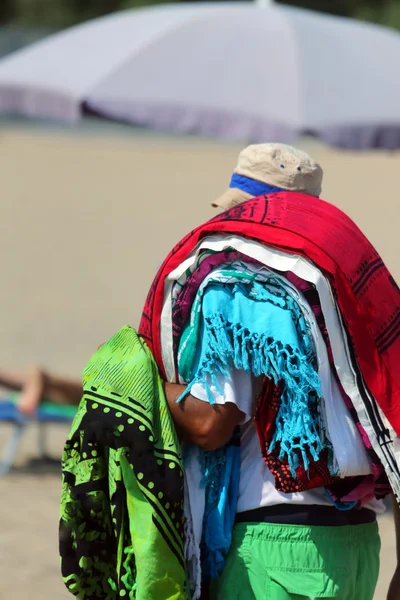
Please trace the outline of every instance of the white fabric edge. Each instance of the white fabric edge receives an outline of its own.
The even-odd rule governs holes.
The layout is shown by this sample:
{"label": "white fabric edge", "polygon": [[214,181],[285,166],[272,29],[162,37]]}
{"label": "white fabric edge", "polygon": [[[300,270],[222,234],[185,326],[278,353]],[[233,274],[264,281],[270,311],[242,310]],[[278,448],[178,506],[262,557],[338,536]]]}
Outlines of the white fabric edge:
{"label": "white fabric edge", "polygon": [[[380,459],[388,477],[394,493],[400,499],[400,479],[394,472],[385,451],[389,454],[394,462],[399,466],[400,456],[399,441],[394,445],[397,436],[392,426],[384,419],[387,425],[386,434],[386,440],[382,440],[385,450],[380,445],[359,392],[355,373],[352,366],[347,339],[340,334],[343,329],[329,282],[314,264],[301,256],[288,254],[261,244],[257,242],[236,236],[226,236],[216,235],[204,237],[193,250],[189,257],[165,278],[164,285],[164,303],[161,316],[160,329],[162,358],[168,381],[175,381],[175,373],[173,355],[172,320],[172,303],[168,301],[171,293],[172,283],[193,265],[200,250],[212,250],[217,252],[232,248],[272,268],[283,271],[291,271],[303,279],[313,283],[317,288],[331,343],[334,360],[339,379],[346,393],[350,398],[357,413],[360,423],[366,432],[376,453]],[[346,364],[340,364],[340,355],[347,356]],[[377,412],[381,417],[382,411],[377,407]],[[376,406],[376,402],[372,399],[372,404]]]}
{"label": "white fabric edge", "polygon": [[194,451],[189,453],[186,460],[184,458],[184,505],[185,527],[185,539],[184,552],[190,587],[193,591],[192,596],[192,600],[199,600],[201,593],[201,562],[200,549],[202,533],[202,525],[205,509],[205,491],[201,484],[202,476],[198,453],[198,449],[194,446]]}
{"label": "white fabric edge", "polygon": [[[298,303],[303,313],[310,324],[318,361],[318,372],[320,377],[327,432],[334,449],[335,456],[339,468],[340,478],[359,475],[368,475],[372,473],[372,466],[357,428],[352,419],[338,388],[337,382],[332,375],[326,345],[320,330],[314,313],[305,299],[303,294],[289,281],[279,274],[272,272]],[[351,442],[354,453],[349,458],[349,453],[343,446],[343,440],[338,431],[342,420],[346,421],[345,425],[352,438]],[[339,410],[334,408],[334,390],[342,406]],[[337,417],[340,410],[341,418]]]}

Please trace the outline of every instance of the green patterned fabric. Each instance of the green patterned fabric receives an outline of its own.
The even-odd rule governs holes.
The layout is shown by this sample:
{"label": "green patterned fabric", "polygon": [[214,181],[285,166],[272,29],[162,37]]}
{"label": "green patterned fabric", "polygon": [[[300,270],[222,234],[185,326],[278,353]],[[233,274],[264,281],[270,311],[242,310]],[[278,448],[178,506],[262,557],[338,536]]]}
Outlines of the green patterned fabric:
{"label": "green patterned fabric", "polygon": [[164,394],[157,367],[150,351],[132,328],[124,327],[96,352],[84,369],[83,378],[84,394],[65,446],[62,462],[63,475],[60,528],[60,551],[63,579],[70,592],[82,600],[114,600],[120,598],[143,600],[188,600],[189,596],[183,553],[183,473],[179,443]]}

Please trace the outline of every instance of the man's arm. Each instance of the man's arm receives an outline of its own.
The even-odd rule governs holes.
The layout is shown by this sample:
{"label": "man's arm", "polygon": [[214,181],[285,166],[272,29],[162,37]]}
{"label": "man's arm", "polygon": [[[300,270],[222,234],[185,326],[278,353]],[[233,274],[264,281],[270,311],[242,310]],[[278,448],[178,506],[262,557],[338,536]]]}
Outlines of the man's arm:
{"label": "man's arm", "polygon": [[394,520],[396,536],[397,565],[393,578],[391,582],[387,598],[387,600],[400,600],[400,544],[400,507],[394,495],[391,498]]}
{"label": "man's arm", "polygon": [[[186,387],[178,384],[165,383],[165,391],[167,400],[176,428],[181,439],[199,446],[206,450],[215,450],[228,442],[236,426],[243,419],[243,414],[234,403],[228,403],[224,405],[212,405],[197,399],[189,394],[182,402],[176,403],[177,399],[184,393]],[[19,407],[22,412],[29,415],[33,413],[44,398],[58,404],[78,405],[83,395],[82,381],[59,377],[34,367],[28,372],[23,374],[0,372],[0,384],[8,388],[21,391]]]}
{"label": "man's arm", "polygon": [[195,398],[189,394],[179,403],[175,402],[184,392],[187,386],[176,384],[165,383],[164,388],[167,401],[177,431],[181,439],[192,443],[206,450],[214,450],[222,446],[229,441],[236,427],[243,418],[243,414],[234,403],[229,403],[222,405],[213,405]]}

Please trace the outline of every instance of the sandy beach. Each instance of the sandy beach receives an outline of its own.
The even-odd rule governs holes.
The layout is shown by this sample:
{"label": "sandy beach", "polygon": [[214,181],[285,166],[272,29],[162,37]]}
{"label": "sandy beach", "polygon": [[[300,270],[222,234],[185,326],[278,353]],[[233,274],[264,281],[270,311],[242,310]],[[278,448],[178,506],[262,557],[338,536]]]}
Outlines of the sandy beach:
{"label": "sandy beach", "polygon": [[[0,236],[1,285],[0,362],[2,368],[23,369],[35,363],[64,374],[79,377],[83,366],[96,347],[126,322],[137,326],[145,295],[157,268],[173,244],[191,228],[215,214],[209,203],[227,187],[240,147],[190,138],[178,139],[140,134],[125,135],[118,133],[51,131],[7,127],[0,130],[0,173],[2,182]],[[0,600],[66,600],[69,596],[61,583],[57,545],[57,531],[60,479],[58,474],[42,475],[18,472],[0,480]],[[380,251],[397,281],[400,277],[397,190],[400,154],[380,153],[357,154],[337,152],[309,142],[303,144],[321,163],[325,171],[323,197],[347,211]],[[380,519],[382,538],[382,569],[376,600],[383,600],[395,563],[393,528],[390,515]],[[25,436],[18,460],[20,465],[36,453],[36,432],[33,426]],[[67,427],[51,427],[49,445],[54,456],[59,456],[67,433]],[[9,427],[0,426],[0,450],[9,433]]]}

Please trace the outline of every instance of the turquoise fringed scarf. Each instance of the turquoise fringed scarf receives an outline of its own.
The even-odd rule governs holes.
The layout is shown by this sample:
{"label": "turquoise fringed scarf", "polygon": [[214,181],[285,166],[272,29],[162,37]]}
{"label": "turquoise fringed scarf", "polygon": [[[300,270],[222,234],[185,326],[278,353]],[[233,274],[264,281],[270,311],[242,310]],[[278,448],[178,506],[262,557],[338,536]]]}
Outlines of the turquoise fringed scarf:
{"label": "turquoise fringed scarf", "polygon": [[310,454],[316,461],[321,451],[330,444],[325,437],[323,420],[315,418],[317,404],[321,396],[320,384],[310,334],[300,308],[273,276],[267,277],[263,274],[263,283],[257,282],[258,274],[227,269],[214,272],[200,288],[193,305],[190,322],[186,326],[182,335],[178,356],[179,374],[189,383],[188,392],[194,383],[202,383],[206,388],[210,403],[214,402],[210,388],[210,382],[219,390],[217,376],[220,372],[226,376],[234,368],[252,372],[256,376],[264,375],[276,382],[283,380],[284,384],[281,406],[276,422],[276,429],[270,451],[279,443],[281,459],[287,459],[294,476],[301,459],[307,470]]}
{"label": "turquoise fringed scarf", "polygon": [[[292,473],[299,465],[301,455],[304,466],[308,467],[308,451],[316,461],[320,453],[329,443],[326,439],[323,421],[315,418],[317,404],[321,395],[319,378],[310,333],[300,308],[274,276],[254,272],[234,263],[209,275],[199,289],[192,307],[191,317],[182,334],[178,355],[179,374],[189,383],[186,394],[195,383],[202,383],[207,391],[209,402],[215,403],[210,387],[214,385],[221,392],[217,377],[221,373],[227,376],[232,369],[242,369],[258,376],[264,375],[276,381],[284,380],[281,409],[277,417],[275,434],[271,448],[280,443],[280,458],[287,457]],[[223,567],[231,542],[231,536],[236,510],[240,468],[240,446],[236,443],[212,453],[203,453],[202,469],[205,476],[206,506],[203,530],[203,572],[213,578],[217,578]]]}

